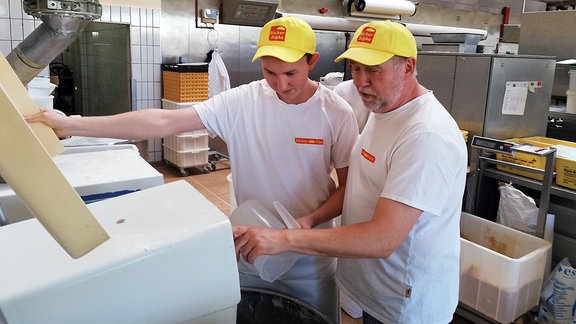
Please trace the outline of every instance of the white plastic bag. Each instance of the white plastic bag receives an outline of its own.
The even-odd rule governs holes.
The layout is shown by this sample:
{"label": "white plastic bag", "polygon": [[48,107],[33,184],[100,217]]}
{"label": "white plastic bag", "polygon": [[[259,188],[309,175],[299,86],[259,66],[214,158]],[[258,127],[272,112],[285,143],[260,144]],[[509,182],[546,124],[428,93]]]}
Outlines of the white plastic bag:
{"label": "white plastic bag", "polygon": [[496,222],[498,223],[517,230],[533,235],[536,233],[536,229],[538,217],[538,208],[535,203],[534,199],[526,195],[521,191],[515,188],[511,184],[505,183],[499,183],[500,199]]}
{"label": "white plastic bag", "polygon": [[538,317],[538,323],[543,324],[572,324],[576,323],[575,311],[576,303],[576,269],[572,267],[568,259],[564,258],[553,270],[544,282],[540,298],[540,305]]}

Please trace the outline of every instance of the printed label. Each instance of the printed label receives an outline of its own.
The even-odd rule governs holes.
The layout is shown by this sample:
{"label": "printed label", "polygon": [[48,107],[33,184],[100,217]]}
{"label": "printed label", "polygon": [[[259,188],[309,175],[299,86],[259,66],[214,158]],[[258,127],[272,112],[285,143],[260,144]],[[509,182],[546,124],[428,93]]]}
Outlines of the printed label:
{"label": "printed label", "polygon": [[295,138],[295,142],[298,144],[306,144],[319,145],[323,145],[324,143],[323,139],[304,138]]}
{"label": "printed label", "polygon": [[358,42],[371,44],[375,35],[376,29],[371,27],[365,27],[360,34],[357,39]]}
{"label": "printed label", "polygon": [[286,29],[283,25],[279,25],[277,26],[271,26],[270,32],[269,35],[269,41],[276,41],[283,42],[285,41],[286,33]]}
{"label": "printed label", "polygon": [[361,154],[364,158],[372,163],[376,162],[375,161],[375,156],[374,156],[366,151],[365,149],[362,149]]}

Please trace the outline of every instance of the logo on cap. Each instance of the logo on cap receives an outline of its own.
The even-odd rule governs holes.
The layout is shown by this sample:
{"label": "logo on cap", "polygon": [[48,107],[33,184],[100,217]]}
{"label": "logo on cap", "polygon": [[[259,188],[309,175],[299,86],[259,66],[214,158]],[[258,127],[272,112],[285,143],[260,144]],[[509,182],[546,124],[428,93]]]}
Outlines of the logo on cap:
{"label": "logo on cap", "polygon": [[364,27],[357,39],[357,42],[366,43],[371,44],[373,40],[374,36],[375,38],[376,29],[372,27]]}
{"label": "logo on cap", "polygon": [[281,25],[276,25],[278,26],[271,26],[268,39],[270,40],[268,41],[277,41],[284,42],[286,37],[286,29],[285,27]]}

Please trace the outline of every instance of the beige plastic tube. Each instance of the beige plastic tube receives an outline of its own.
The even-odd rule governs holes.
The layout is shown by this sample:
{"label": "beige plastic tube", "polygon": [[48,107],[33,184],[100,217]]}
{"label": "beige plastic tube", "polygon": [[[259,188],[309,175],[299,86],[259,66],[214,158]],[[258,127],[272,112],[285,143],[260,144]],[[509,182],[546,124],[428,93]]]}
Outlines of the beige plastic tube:
{"label": "beige plastic tube", "polygon": [[53,130],[41,124],[28,125],[22,117],[39,111],[23,85],[8,63],[4,56],[0,56],[0,173],[33,214],[71,257],[78,258],[84,255],[108,239],[108,235],[91,213],[86,205],[55,164],[51,157],[64,150]]}

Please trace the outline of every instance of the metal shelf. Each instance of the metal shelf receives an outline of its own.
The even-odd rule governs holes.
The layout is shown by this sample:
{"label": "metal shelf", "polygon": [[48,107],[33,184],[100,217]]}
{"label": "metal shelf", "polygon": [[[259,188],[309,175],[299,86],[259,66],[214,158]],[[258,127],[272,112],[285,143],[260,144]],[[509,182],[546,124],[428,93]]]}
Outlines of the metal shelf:
{"label": "metal shelf", "polygon": [[[502,181],[511,181],[515,183],[524,187],[536,190],[540,190],[541,186],[541,181],[529,178],[514,174],[494,168],[487,168],[483,170],[485,176],[493,178]],[[550,195],[556,196],[576,201],[576,191],[568,188],[552,184],[550,191]]]}
{"label": "metal shelf", "polygon": [[[513,154],[518,151],[526,153],[531,155],[543,157],[546,161],[544,170],[513,163],[499,160],[492,156],[478,155],[478,187],[476,193],[475,205],[478,206],[479,196],[479,188],[482,181],[482,177],[487,176],[501,181],[510,182],[513,178],[517,184],[540,191],[539,208],[536,227],[536,236],[543,238],[550,197],[552,194],[553,180],[556,174],[554,170],[556,154],[556,149],[552,147],[537,151],[529,151],[519,146],[515,146],[511,148],[510,152],[504,150],[500,142],[497,146],[490,145],[496,143],[494,139],[483,138],[493,143],[487,143],[485,148],[479,145],[485,142],[476,141],[476,136],[473,140],[473,146],[481,151],[508,154]],[[543,176],[543,180],[534,180],[521,176],[517,176],[509,172],[498,171],[495,167],[498,165],[505,166]],[[494,165],[494,167],[486,167],[487,165]],[[559,188],[556,188],[559,193]]]}
{"label": "metal shelf", "polygon": [[[556,157],[556,148],[534,149],[530,150],[520,145],[508,146],[500,144],[510,144],[494,140],[484,141],[481,139],[478,141],[474,141],[473,147],[480,150],[475,171],[477,175],[475,207],[479,205],[481,188],[483,180],[489,178],[504,182],[511,182],[517,185],[540,192],[536,230],[535,236],[543,238],[551,195],[556,195],[576,200],[576,191],[568,190],[559,187],[552,183],[556,175],[554,170]],[[540,169],[496,159],[495,153],[515,155],[518,151],[536,157],[545,159],[545,165],[544,169]],[[461,304],[458,308],[456,313],[462,317],[475,323],[496,323],[479,312]],[[505,166],[518,170],[541,176],[543,180],[538,180],[497,169],[497,166]],[[530,310],[512,323],[525,323],[534,317]],[[480,147],[483,143],[487,147]]]}

